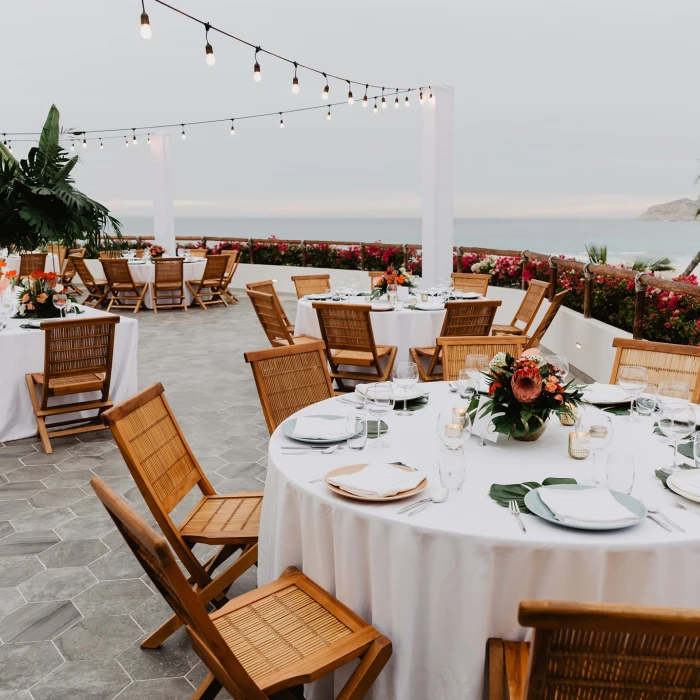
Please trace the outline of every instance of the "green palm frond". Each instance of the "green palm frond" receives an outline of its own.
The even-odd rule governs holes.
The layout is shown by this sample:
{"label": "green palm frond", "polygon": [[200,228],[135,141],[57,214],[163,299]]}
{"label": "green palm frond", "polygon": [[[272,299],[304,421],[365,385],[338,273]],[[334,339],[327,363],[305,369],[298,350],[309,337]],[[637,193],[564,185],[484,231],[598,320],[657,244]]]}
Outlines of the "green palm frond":
{"label": "green palm frond", "polygon": [[600,246],[593,244],[585,246],[587,254],[588,254],[589,262],[596,264],[607,264],[607,257],[608,253],[607,246]]}
{"label": "green palm frond", "polygon": [[631,269],[639,272],[644,271],[657,272],[670,271],[674,269],[669,258],[665,257],[663,258],[646,258],[636,259],[632,264]]}

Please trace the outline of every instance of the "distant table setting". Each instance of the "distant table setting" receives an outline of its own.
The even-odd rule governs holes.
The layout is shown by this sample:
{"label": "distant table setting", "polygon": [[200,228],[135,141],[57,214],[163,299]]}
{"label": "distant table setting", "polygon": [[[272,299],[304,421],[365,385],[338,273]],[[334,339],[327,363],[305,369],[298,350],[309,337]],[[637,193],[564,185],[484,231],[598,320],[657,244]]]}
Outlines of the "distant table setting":
{"label": "distant table setting", "polygon": [[[545,430],[514,439],[496,431],[497,413],[481,416],[489,383],[469,392],[455,382],[433,382],[411,386],[398,380],[390,384],[359,385],[354,392],[309,406],[283,422],[271,437],[260,535],[259,584],[274,580],[287,566],[295,565],[393,640],[393,657],[373,687],[371,698],[406,700],[482,698],[485,643],[488,638],[524,639],[524,630],[517,625],[517,605],[526,598],[700,607],[696,576],[700,562],[700,471],[683,467],[692,466],[695,418],[679,419],[688,404],[671,406],[672,395],[659,388],[660,414],[650,410],[641,384],[591,385],[582,394],[600,407],[585,403],[546,421]],[[309,698],[332,697],[346,677],[341,673],[311,686]],[[431,318],[414,311],[373,314],[373,324],[383,318]],[[675,471],[663,472],[671,464],[670,443],[682,445]],[[561,391],[556,376],[543,378],[552,396]],[[663,422],[673,410],[675,430]],[[630,398],[636,398],[637,412],[629,415]],[[310,307],[310,300],[301,299],[298,311]],[[575,402],[580,393],[561,394]],[[411,410],[403,411],[403,397]]]}
{"label": "distant table setting", "polygon": [[[60,273],[60,268],[57,255],[53,253],[49,253],[46,257],[44,269],[43,272],[51,272]],[[21,259],[19,255],[8,255],[6,258],[6,270],[14,270],[19,271]]]}

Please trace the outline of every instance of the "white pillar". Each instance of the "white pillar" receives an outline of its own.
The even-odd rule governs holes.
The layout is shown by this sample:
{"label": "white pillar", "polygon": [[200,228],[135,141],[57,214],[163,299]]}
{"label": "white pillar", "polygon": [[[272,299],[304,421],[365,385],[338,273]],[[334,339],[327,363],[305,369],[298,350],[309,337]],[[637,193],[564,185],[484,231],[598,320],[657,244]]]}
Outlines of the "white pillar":
{"label": "white pillar", "polygon": [[435,103],[429,101],[430,89],[424,91],[426,102],[421,109],[423,126],[422,133],[422,277],[428,285],[438,279],[450,275],[453,269],[452,261],[454,232],[453,227],[454,111],[454,92],[452,86],[440,85],[431,87]]}
{"label": "white pillar", "polygon": [[152,158],[153,176],[153,215],[155,243],[166,249],[170,254],[175,255],[176,251],[173,199],[171,172],[170,141],[168,134],[150,134],[150,149]]}

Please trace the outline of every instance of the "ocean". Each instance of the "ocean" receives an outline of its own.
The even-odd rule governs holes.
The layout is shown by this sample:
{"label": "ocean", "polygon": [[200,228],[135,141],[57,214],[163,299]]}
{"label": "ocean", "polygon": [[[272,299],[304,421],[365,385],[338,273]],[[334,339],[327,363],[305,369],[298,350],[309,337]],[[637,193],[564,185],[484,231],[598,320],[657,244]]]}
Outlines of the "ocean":
{"label": "ocean", "polygon": [[[585,259],[585,244],[608,245],[609,262],[631,261],[642,257],[669,257],[677,270],[682,270],[700,247],[700,221],[681,221],[673,222],[638,220],[604,219],[462,219],[455,219],[455,245],[531,251],[546,254],[563,254]],[[206,237],[225,236],[255,238],[266,238],[273,235],[282,239],[328,240],[417,244],[421,242],[421,219],[378,218],[194,218],[182,217],[176,219],[176,235]],[[153,223],[149,217],[131,218],[121,218],[125,235],[147,235],[153,233]]]}

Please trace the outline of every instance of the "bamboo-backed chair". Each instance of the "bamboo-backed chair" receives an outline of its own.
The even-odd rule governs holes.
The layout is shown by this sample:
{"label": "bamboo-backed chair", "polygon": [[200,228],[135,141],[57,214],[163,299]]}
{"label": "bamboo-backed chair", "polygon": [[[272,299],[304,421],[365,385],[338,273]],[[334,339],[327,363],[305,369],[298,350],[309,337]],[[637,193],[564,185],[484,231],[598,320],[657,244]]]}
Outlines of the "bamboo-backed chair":
{"label": "bamboo-backed chair", "polygon": [[39,270],[43,273],[45,269],[47,253],[43,252],[36,252],[32,253],[21,253],[20,257],[19,276],[23,278],[29,276],[34,272]]}
{"label": "bamboo-backed chair", "polygon": [[492,275],[488,274],[466,273],[452,273],[452,280],[455,291],[476,293],[482,296],[486,296]]}
{"label": "bamboo-backed chair", "polygon": [[[447,302],[445,306],[446,311],[439,337],[462,336],[488,336],[497,310],[502,302],[498,300],[484,300],[482,301],[455,301]],[[442,371],[438,371],[438,367],[441,363],[440,346],[431,347],[411,348],[409,352],[412,360],[417,364],[421,382],[442,380]],[[422,361],[428,359],[427,369]]]}
{"label": "bamboo-backed chair", "polygon": [[373,291],[376,286],[380,283],[381,279],[385,273],[382,271],[368,271],[370,286],[370,290]]}
{"label": "bamboo-backed chair", "polygon": [[[109,395],[112,366],[115,326],[120,320],[118,316],[112,315],[89,319],[44,321],[40,327],[44,334],[45,347],[43,372],[25,375],[40,438],[45,452],[52,453],[51,438],[102,430],[106,427],[101,422],[101,414],[113,405]],[[91,417],[79,417],[67,418],[69,414],[94,410],[98,412]],[[49,405],[49,400],[60,397],[74,397],[69,403]],[[81,398],[77,395],[99,392],[100,398]],[[47,419],[54,416],[64,417],[64,420],[46,423]]]}
{"label": "bamboo-backed chair", "polygon": [[[549,290],[549,283],[537,280],[531,280],[529,286],[519,307],[510,325],[499,325],[495,324],[492,328],[493,335],[526,335],[537,314],[540,307]],[[520,327],[518,323],[524,324]]]}
{"label": "bamboo-backed chair", "polygon": [[[330,374],[341,391],[345,390],[344,380],[371,381],[386,381],[390,377],[397,351],[397,346],[376,345],[370,317],[371,304],[339,304],[331,302],[314,302],[313,307],[317,312],[318,320],[330,367]],[[361,368],[360,372],[343,369],[347,366]],[[368,372],[369,369],[375,369],[375,374]]]}
{"label": "bamboo-backed chair", "polygon": [[87,265],[84,258],[76,256],[70,256],[73,264],[82,283],[86,290],[87,294],[86,298],[80,302],[84,305],[96,307],[102,305],[108,295],[109,291],[106,279],[98,279],[94,278]]}
{"label": "bamboo-backed chair", "polygon": [[[225,592],[238,577],[257,562],[258,548],[257,543],[263,493],[258,491],[219,495],[208,480],[186,440],[166,400],[162,384],[157,383],[141,391],[103,414],[103,420],[110,429],[130,472],[150,511],[189,575],[189,580],[203,604],[225,602]],[[146,648],[156,648],[182,625],[182,620],[173,616],[145,639],[140,645]],[[202,496],[178,527],[170,517],[173,510],[197,486]],[[200,563],[192,549],[197,542],[220,547],[206,562]],[[240,552],[239,557],[216,577],[212,573],[236,552]]]}
{"label": "bamboo-backed chair", "polygon": [[111,297],[106,311],[110,311],[115,303],[122,307],[132,308],[134,314],[138,313],[144,301],[144,298],[149,286],[147,282],[135,282],[127,259],[102,259],[102,264],[106,279],[109,293]]}
{"label": "bamboo-backed chair", "polygon": [[700,613],[694,609],[632,606],[615,604],[544,601],[523,601],[519,607],[518,620],[521,626],[535,629],[531,643],[490,639],[487,645],[489,700],[539,700],[544,698],[566,700],[677,700],[697,697],[700,683]]}
{"label": "bamboo-backed chair", "polygon": [[191,257],[198,257],[207,258],[209,250],[205,248],[190,248],[192,249],[187,249],[187,251]]}
{"label": "bamboo-backed chair", "polygon": [[248,290],[272,295],[275,299],[284,324],[290,333],[294,334],[294,326],[290,321],[278,296],[275,288],[273,280],[265,280],[263,281],[247,283],[246,286]]}
{"label": "bamboo-backed chair", "polygon": [[441,347],[443,372],[443,381],[454,381],[458,379],[459,371],[465,367],[465,360],[469,354],[485,354],[490,361],[498,352],[507,353],[517,358],[521,357],[528,339],[523,336],[478,336],[472,337],[464,336],[462,337],[453,337],[437,338],[437,344]]}
{"label": "bamboo-backed chair", "polygon": [[272,295],[247,289],[246,290],[263,329],[273,347],[287,346],[316,341],[319,339],[304,335],[300,336],[293,336],[293,330],[286,326],[278,299]]}
{"label": "bamboo-backed chair", "polygon": [[245,361],[251,365],[262,408],[270,434],[287,418],[303,408],[334,396],[332,382],[327,369],[323,342],[319,341],[290,347],[282,347],[244,353]]}
{"label": "bamboo-backed chair", "polygon": [[124,250],[118,249],[110,249],[108,250],[100,250],[98,254],[99,256],[99,260],[107,260],[122,259]]}
{"label": "bamboo-backed chair", "polygon": [[330,275],[326,274],[316,274],[314,275],[302,275],[292,276],[291,278],[295,285],[296,292],[298,300],[309,294],[322,294],[330,291],[331,287],[330,280]]}
{"label": "bamboo-backed chair", "polygon": [[338,696],[338,700],[359,700],[366,695],[391,655],[391,642],[378,631],[292,566],[286,569],[279,579],[230,601],[212,613],[206,612],[201,594],[190,587],[179,567],[167,542],[122,498],[106,485],[102,479],[95,477],[90,483],[119,531],[153,583],[186,626],[193,648],[210,672],[192,696],[192,700],[213,700],[222,687],[236,700],[294,700],[299,697],[299,686],[316,680],[356,659],[361,659]]}
{"label": "bamboo-backed chair", "polygon": [[224,279],[224,291],[226,298],[230,300],[233,304],[238,304],[238,298],[229,291],[229,287],[240,263],[240,259],[241,255],[240,250],[225,250],[220,253],[228,258]]}
{"label": "bamboo-backed chair", "polygon": [[525,349],[539,348],[544,336],[557,314],[568,292],[569,291],[565,290],[556,294],[550,304],[542,320],[528,341]]}
{"label": "bamboo-backed chair", "polygon": [[228,306],[225,296],[225,275],[229,257],[218,255],[207,256],[205,268],[202,274],[202,278],[198,280],[187,280],[186,283],[196,302],[205,310],[211,305],[220,304]]}
{"label": "bamboo-backed chair", "polygon": [[67,247],[63,245],[55,244],[49,244],[47,247],[47,253],[55,255],[57,259],[56,270],[51,269],[58,275],[61,273],[67,253]]}
{"label": "bamboo-backed chair", "polygon": [[658,385],[662,381],[681,381],[687,383],[691,392],[691,402],[700,404],[700,347],[622,338],[614,338],[613,345],[617,350],[612,370],[610,383],[616,384],[620,368],[627,366],[641,366],[647,368],[650,384]]}
{"label": "bamboo-backed chair", "polygon": [[71,293],[79,295],[83,292],[74,284],[73,280],[77,273],[76,269],[71,258],[74,257],[84,258],[86,254],[86,248],[77,248],[75,249],[70,249],[62,265],[60,275],[60,282],[63,284],[65,293]]}
{"label": "bamboo-backed chair", "polygon": [[161,309],[182,308],[186,313],[187,309],[187,301],[184,288],[183,265],[185,260],[181,258],[159,258],[154,260],[155,269],[154,280],[151,284],[151,295],[154,313],[158,312],[158,302],[161,301]]}

